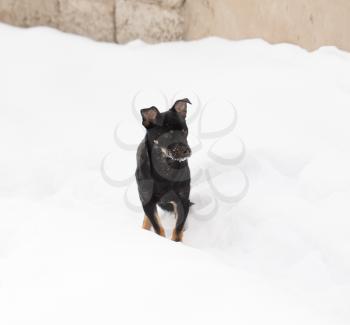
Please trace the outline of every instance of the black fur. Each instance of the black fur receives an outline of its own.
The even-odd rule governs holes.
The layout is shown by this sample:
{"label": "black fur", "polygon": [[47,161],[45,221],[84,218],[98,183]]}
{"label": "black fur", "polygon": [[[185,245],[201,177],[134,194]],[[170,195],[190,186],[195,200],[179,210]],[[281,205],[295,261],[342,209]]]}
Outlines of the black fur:
{"label": "black fur", "polygon": [[188,129],[186,123],[187,103],[191,102],[187,99],[177,100],[171,109],[161,114],[156,107],[141,110],[144,125],[146,129],[146,136],[140,144],[137,151],[137,167],[135,175],[137,180],[139,196],[146,216],[147,216],[156,233],[160,234],[165,233],[157,217],[157,205],[164,210],[175,212],[177,216],[176,225],[173,234],[173,240],[180,241],[191,203],[189,200],[191,177],[187,159],[191,154],[191,150],[187,142]]}

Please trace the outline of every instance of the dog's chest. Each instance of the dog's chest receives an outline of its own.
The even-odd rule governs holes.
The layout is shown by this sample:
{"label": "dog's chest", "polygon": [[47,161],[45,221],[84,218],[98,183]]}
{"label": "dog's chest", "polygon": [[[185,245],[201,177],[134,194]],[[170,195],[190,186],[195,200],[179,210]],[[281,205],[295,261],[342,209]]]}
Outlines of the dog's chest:
{"label": "dog's chest", "polygon": [[168,183],[168,186],[172,186],[172,183],[181,182],[185,182],[190,180],[190,171],[187,163],[180,163],[176,162],[170,163],[162,157],[158,157],[153,160],[153,172],[156,177],[156,179],[162,183]]}
{"label": "dog's chest", "polygon": [[160,182],[155,181],[154,186],[154,195],[157,199],[159,201],[164,203],[176,200],[178,198],[182,198],[182,197],[186,196],[185,193],[189,192],[189,183],[186,182],[182,183],[166,181]]}

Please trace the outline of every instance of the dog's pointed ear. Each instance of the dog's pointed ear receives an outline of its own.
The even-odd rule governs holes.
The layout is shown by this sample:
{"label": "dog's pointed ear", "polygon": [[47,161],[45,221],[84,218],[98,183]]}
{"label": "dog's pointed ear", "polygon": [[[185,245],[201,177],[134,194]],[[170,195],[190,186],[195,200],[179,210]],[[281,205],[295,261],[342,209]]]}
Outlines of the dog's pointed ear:
{"label": "dog's pointed ear", "polygon": [[192,104],[188,98],[184,98],[176,101],[171,109],[172,110],[177,112],[181,116],[184,118],[186,118],[187,114],[187,104]]}
{"label": "dog's pointed ear", "polygon": [[156,123],[160,113],[156,107],[155,106],[151,106],[153,107],[142,109],[140,111],[143,121],[142,119],[142,124],[146,127],[144,128],[149,128],[153,127]]}

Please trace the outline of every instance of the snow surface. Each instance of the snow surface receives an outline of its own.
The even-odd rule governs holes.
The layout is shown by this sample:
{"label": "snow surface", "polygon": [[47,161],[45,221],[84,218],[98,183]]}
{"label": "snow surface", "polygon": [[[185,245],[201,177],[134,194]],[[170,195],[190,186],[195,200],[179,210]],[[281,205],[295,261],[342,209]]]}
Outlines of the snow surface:
{"label": "snow surface", "polygon": [[[99,43],[45,28],[20,29],[0,24],[0,324],[262,324],[350,324],[350,145],[350,54],[329,46],[311,53],[292,45],[270,45],[261,40],[229,41],[213,38],[192,42],[150,45],[137,41],[125,46]],[[174,99],[185,95],[194,102],[190,110],[191,145],[196,148],[190,164],[194,178],[192,199],[196,204],[190,214],[183,244],[170,241],[140,228],[142,217],[132,176],[135,166],[135,146],[145,134],[131,107],[133,98],[137,108],[156,105],[164,111]],[[244,174],[249,178],[249,190],[239,202],[224,202],[215,189],[225,197],[240,192],[245,183]],[[222,161],[235,159],[242,148],[241,138],[245,145],[245,158],[238,164],[224,165]],[[104,171],[114,180],[124,180],[121,186],[112,186],[101,176],[101,164],[104,158]],[[235,116],[227,103],[233,103],[237,112],[237,126],[211,139],[209,132],[219,133],[234,124]],[[169,235],[173,223],[172,216],[162,215]],[[115,137],[125,143],[123,148],[115,144]],[[211,187],[205,176],[210,176]]]}

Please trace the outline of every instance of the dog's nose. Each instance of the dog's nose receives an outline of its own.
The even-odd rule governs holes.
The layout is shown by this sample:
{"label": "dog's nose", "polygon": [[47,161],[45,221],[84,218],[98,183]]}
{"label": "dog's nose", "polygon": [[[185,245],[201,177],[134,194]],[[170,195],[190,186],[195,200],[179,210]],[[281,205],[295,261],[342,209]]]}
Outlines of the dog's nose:
{"label": "dog's nose", "polygon": [[191,154],[191,149],[188,147],[184,149],[183,154],[186,156],[190,156]]}
{"label": "dog's nose", "polygon": [[190,157],[191,155],[191,149],[187,146],[182,146],[181,149],[181,151],[179,152],[182,158],[183,157]]}
{"label": "dog's nose", "polygon": [[173,157],[177,159],[187,158],[191,156],[191,150],[189,146],[185,144],[181,143],[177,143],[170,146],[168,149],[172,154]]}

